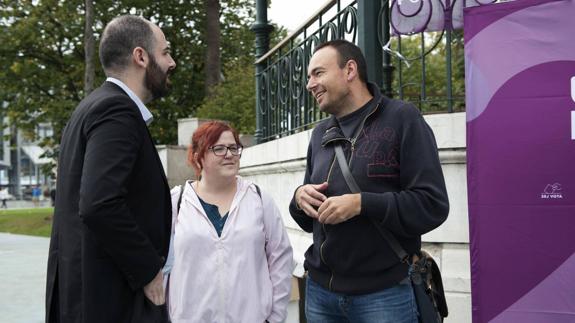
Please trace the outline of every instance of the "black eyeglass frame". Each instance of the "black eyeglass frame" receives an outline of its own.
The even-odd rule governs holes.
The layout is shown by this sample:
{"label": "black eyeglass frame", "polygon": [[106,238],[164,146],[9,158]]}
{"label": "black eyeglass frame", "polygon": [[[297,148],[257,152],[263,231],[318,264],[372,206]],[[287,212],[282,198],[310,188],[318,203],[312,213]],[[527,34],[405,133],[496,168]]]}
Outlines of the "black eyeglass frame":
{"label": "black eyeglass frame", "polygon": [[[227,155],[228,151],[230,152],[232,156],[240,156],[240,158],[244,147],[240,145],[227,146],[225,145],[213,145],[215,146],[211,146],[207,148],[212,151],[214,155],[219,157],[223,157]],[[221,147],[225,148],[225,152],[222,154],[218,154],[214,149],[217,147]],[[238,151],[235,153],[231,150],[235,148]]]}

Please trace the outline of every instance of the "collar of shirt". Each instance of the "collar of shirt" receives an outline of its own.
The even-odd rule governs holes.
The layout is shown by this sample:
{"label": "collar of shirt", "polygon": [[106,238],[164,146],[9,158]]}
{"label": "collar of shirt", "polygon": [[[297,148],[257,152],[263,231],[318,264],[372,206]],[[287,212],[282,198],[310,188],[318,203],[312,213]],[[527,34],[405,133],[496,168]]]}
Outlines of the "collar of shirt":
{"label": "collar of shirt", "polygon": [[124,90],[129,97],[135,102],[139,109],[142,115],[143,119],[146,123],[148,125],[152,122],[153,118],[153,116],[150,111],[149,111],[141,100],[126,84],[121,81],[117,79],[112,77],[108,77],[106,80],[108,82],[114,83]]}

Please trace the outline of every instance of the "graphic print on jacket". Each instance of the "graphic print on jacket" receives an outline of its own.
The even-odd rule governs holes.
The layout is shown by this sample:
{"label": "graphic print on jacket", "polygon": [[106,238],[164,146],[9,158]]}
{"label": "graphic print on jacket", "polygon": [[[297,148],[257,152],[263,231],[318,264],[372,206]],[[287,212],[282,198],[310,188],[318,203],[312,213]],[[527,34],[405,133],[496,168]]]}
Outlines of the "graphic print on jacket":
{"label": "graphic print on jacket", "polygon": [[399,160],[399,142],[395,130],[391,127],[376,123],[372,123],[366,126],[358,139],[356,151],[354,159],[367,159],[367,163],[366,176],[372,178],[376,177],[395,178],[399,176],[400,165]]}

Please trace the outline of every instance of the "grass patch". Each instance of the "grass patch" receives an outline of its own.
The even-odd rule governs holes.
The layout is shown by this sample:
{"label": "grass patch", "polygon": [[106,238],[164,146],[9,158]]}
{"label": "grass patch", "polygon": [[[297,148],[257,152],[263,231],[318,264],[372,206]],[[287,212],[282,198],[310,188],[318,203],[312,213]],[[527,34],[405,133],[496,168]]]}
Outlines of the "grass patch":
{"label": "grass patch", "polygon": [[38,236],[49,237],[51,232],[53,208],[33,208],[29,209],[16,209],[0,210],[0,232]]}

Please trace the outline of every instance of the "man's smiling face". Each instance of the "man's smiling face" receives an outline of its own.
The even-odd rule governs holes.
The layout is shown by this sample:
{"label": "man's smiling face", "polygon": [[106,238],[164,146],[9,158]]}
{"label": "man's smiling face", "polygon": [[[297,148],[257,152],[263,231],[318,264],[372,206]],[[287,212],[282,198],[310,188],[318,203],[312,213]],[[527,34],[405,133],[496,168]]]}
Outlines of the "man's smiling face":
{"label": "man's smiling face", "polygon": [[312,94],[318,103],[320,110],[327,113],[337,115],[342,109],[342,105],[347,101],[346,98],[349,94],[350,90],[345,71],[345,66],[340,67],[339,56],[338,52],[333,48],[328,46],[320,49],[314,53],[308,66],[308,76],[309,80],[307,84],[307,88]]}

